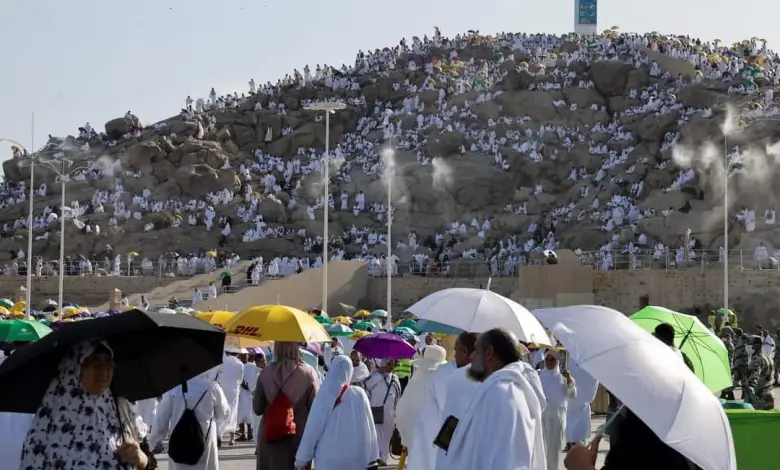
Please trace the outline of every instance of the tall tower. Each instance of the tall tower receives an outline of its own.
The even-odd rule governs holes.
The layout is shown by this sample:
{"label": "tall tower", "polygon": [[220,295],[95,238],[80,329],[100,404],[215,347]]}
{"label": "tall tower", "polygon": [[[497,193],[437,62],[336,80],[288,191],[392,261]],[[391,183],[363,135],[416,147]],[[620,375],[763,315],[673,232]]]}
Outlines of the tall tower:
{"label": "tall tower", "polygon": [[583,35],[593,35],[598,34],[598,27],[597,23],[598,19],[598,0],[574,0],[574,32]]}

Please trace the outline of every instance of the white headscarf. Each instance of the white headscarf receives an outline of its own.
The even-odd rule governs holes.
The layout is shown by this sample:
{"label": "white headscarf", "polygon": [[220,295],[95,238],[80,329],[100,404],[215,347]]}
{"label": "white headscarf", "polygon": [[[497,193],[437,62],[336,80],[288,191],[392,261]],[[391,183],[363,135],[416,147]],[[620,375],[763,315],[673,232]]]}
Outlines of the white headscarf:
{"label": "white headscarf", "polygon": [[316,419],[311,419],[307,420],[307,430],[311,425],[313,434],[318,439],[321,434],[324,430],[329,418],[335,407],[335,403],[341,394],[345,385],[349,385],[353,371],[353,367],[350,359],[345,356],[337,356],[332,361],[331,366],[316,395],[308,417],[316,417]]}
{"label": "white headscarf", "polygon": [[[375,427],[371,418],[370,406],[366,394],[361,388],[349,385],[353,371],[351,359],[346,356],[341,355],[333,358],[330,369],[318,391],[308,416],[305,429],[296,453],[296,461],[307,462],[321,458],[328,461],[339,468],[366,468],[368,464],[378,458],[378,448]],[[340,396],[342,401],[336,404]]]}
{"label": "white headscarf", "polygon": [[[81,364],[100,347],[108,348],[106,344],[83,342],[72,348],[59,364],[58,375],[52,380],[33,420],[22,450],[21,470],[48,470],[57,468],[70,469],[84,468],[97,469],[116,469],[119,465],[115,453],[125,440],[115,398],[109,389],[98,395],[88,394],[82,386],[80,378]],[[134,470],[135,466],[124,466],[129,470]]]}

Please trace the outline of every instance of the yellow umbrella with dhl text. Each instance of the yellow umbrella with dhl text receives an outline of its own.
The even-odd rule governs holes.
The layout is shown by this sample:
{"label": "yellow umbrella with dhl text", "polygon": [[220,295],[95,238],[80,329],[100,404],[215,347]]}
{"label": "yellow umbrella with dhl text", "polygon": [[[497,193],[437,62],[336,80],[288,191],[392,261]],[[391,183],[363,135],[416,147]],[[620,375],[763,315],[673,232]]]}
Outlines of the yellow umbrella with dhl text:
{"label": "yellow umbrella with dhl text", "polygon": [[263,341],[255,339],[231,335],[227,335],[225,338],[225,348],[241,349],[254,348],[271,347],[274,343],[270,341]]}
{"label": "yellow umbrella with dhl text", "polygon": [[316,342],[331,342],[331,337],[320,323],[309,314],[297,308],[280,305],[264,305],[249,308],[235,315],[224,327],[225,332],[229,335],[251,338],[264,341],[301,342],[309,343]]}

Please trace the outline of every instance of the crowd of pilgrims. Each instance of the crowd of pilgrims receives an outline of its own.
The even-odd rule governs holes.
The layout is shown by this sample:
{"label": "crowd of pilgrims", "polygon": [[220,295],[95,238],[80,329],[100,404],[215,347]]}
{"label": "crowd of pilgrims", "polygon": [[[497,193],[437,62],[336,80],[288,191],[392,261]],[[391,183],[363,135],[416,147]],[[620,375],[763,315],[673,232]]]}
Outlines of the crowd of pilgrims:
{"label": "crowd of pilgrims", "polygon": [[[780,340],[780,329],[773,334],[760,325],[756,325],[755,334],[751,334],[737,326],[736,315],[732,313],[726,316],[711,312],[708,317],[708,325],[711,330],[718,333],[726,347],[731,368],[734,386],[741,389],[743,399],[757,410],[773,410],[775,406],[775,400],[772,391],[773,386],[780,386],[780,354],[776,354],[776,345]],[[734,388],[723,390],[721,398],[734,400]]]}
{"label": "crowd of pilgrims", "polygon": [[[363,94],[347,103],[371,110],[329,154],[334,184],[350,183],[353,170],[379,177],[385,170],[379,146],[365,137],[378,129],[399,148],[416,152],[419,166],[431,164],[432,158],[424,149],[426,132],[433,126],[443,132],[458,131],[472,144],[459,150],[479,155],[469,158],[491,158],[497,167],[509,171],[510,166],[500,149],[508,146],[535,163],[543,162],[546,134],[556,135],[568,149],[576,142],[588,142],[591,155],[603,162],[595,172],[573,165],[567,179],[581,182],[580,201],[562,205],[532,219],[526,231],[499,239],[491,234],[490,216],[453,221],[433,236],[419,239],[413,230],[398,239],[396,249],[409,248],[415,253],[410,269],[433,268],[446,275],[451,262],[463,258],[484,260],[493,275],[513,274],[515,267],[528,263],[535,251],[563,248],[555,233],[558,226],[593,221],[612,237],[595,251],[582,258],[602,270],[623,267],[614,256],[628,256],[633,268],[653,260],[667,259],[678,266],[695,260],[699,249],[686,250],[683,236],[674,247],[652,240],[639,228],[642,218],[670,215],[674,210],[639,209],[639,203],[648,192],[643,181],[627,184],[626,177],[647,161],[630,161],[633,146],[624,144],[619,152],[608,145],[634,139],[619,121],[622,117],[653,112],[658,116],[679,111],[679,125],[696,116],[710,117],[712,109],[695,109],[676,100],[677,93],[688,81],[671,75],[646,56],[645,47],[689,61],[703,72],[692,79],[705,77],[729,81],[742,72],[743,64],[738,58],[759,55],[765,56],[764,74],[772,83],[778,83],[778,57],[757,39],[730,47],[689,38],[615,33],[592,41],[580,40],[580,49],[562,56],[569,62],[627,58],[636,66],[648,65],[657,82],[642,90],[630,90],[629,97],[643,103],[614,114],[612,121],[589,128],[548,124],[535,127],[528,117],[500,117],[475,126],[473,107],[498,95],[491,87],[507,74],[502,62],[515,59],[497,51],[506,47],[532,56],[529,62],[519,63],[518,70],[533,70],[548,77],[548,82],[533,84],[534,89],[593,88],[591,81],[577,81],[575,73],[556,67],[558,50],[570,37],[503,33],[491,38],[474,34],[446,38],[437,30],[432,37],[405,39],[396,47],[358,53],[354,66],[338,69],[325,65],[297,70],[273,84],[258,85],[250,79],[248,93],[219,95],[212,87],[207,99],[187,97],[182,114],[200,123],[200,137],[217,126],[213,110],[239,106],[254,95],[268,95],[269,103],[264,110],[286,115],[283,90],[289,87],[322,87],[333,90],[359,91],[361,77],[367,73],[389,74],[402,54],[414,54],[405,68],[425,71],[429,78],[419,87],[404,79],[393,85],[396,90],[406,90],[407,96],[398,106],[379,100],[369,104]],[[212,192],[201,199],[156,200],[149,189],[133,195],[131,203],[125,203],[123,179],[142,176],[136,171],[106,171],[98,159],[72,177],[76,180],[114,178],[113,190],[97,190],[88,201],[73,201],[64,214],[76,218],[87,236],[97,236],[106,228],[90,221],[92,216],[108,210],[107,226],[120,226],[129,219],[145,221],[144,231],[175,227],[219,232],[220,245],[231,235],[236,221],[244,228],[236,236],[244,243],[270,237],[296,238],[305,250],[301,268],[321,265],[322,237],[265,220],[260,206],[266,198],[278,203],[282,192],[290,195],[286,210],[301,212],[314,221],[325,204],[332,210],[369,215],[372,225],[346,227],[345,233],[332,235],[333,259],[365,259],[385,267],[386,239],[384,226],[388,209],[382,201],[367,201],[363,190],[343,190],[305,203],[303,177],[322,168],[324,155],[316,148],[299,148],[295,157],[286,160],[256,148],[252,165],[242,163],[235,168],[245,183],[238,195],[227,189]],[[33,217],[36,239],[46,239],[58,230],[59,206],[48,206]],[[764,107],[751,112],[757,117],[778,113],[770,88],[760,97],[758,85],[733,87],[729,92],[755,95]],[[0,208],[25,202],[28,190],[23,182],[0,187]],[[498,52],[491,60],[458,60],[458,50],[470,44],[488,45]],[[78,140],[85,150],[108,139],[87,124],[80,128]],[[697,177],[691,169],[681,169],[667,191],[681,191]],[[3,236],[28,227],[27,216],[3,224]],[[755,214],[747,207],[736,218],[748,232],[755,223]],[[416,125],[404,130],[395,117],[417,112]],[[435,106],[424,106],[419,93],[438,90]],[[453,96],[478,89],[477,98],[452,105]],[[679,132],[666,133],[662,150],[670,149],[678,140]],[[484,239],[484,247],[478,250],[458,242],[476,237]],[[508,204],[505,213],[527,214],[527,204]],[[536,195],[555,190],[539,182],[533,188]],[[56,151],[64,142],[52,137],[46,147]],[[121,139],[139,139],[141,128],[135,128]],[[50,194],[45,182],[34,191],[38,197]],[[149,214],[170,213],[163,220],[149,221]],[[774,210],[767,209],[764,222],[774,224]],[[505,137],[496,137],[495,126],[508,127]],[[268,142],[278,138],[269,127],[264,138]],[[447,50],[447,57],[434,57],[432,50]],[[608,134],[608,142],[594,140],[593,135]],[[671,159],[656,164],[657,169],[667,169]],[[227,207],[235,215],[218,217]],[[710,59],[702,59],[701,49],[709,53]],[[578,106],[561,101],[554,106]],[[710,62],[713,53],[724,59]],[[21,158],[24,151],[17,149],[14,156]],[[259,100],[254,109],[263,109]]]}
{"label": "crowd of pilgrims", "polygon": [[[495,328],[480,334],[462,332],[449,350],[439,345],[431,334],[408,338],[418,352],[413,360],[369,359],[336,338],[323,348],[277,341],[271,349],[241,350],[226,348],[222,364],[159,396],[129,404],[126,411],[140,441],[119,446],[121,427],[112,424],[118,415],[109,380],[95,384],[85,369],[99,363],[112,368],[112,352],[102,343],[80,343],[64,359],[36,415],[0,413],[0,462],[3,469],[81,468],[85,461],[93,468],[110,468],[118,460],[137,470],[154,470],[167,438],[187,409],[192,409],[204,436],[205,448],[194,466],[168,461],[169,469],[219,469],[219,448],[235,445],[237,441],[255,441],[257,470],[303,469],[334,470],[358,470],[386,465],[392,455],[402,454],[409,470],[449,469],[522,468],[533,470],[559,470],[561,462],[570,470],[592,470],[599,445],[583,446],[591,436],[591,406],[600,385],[559,349],[536,349],[517,340],[511,332]],[[661,441],[627,408],[606,429],[611,444],[604,469],[641,468],[691,469],[689,462]],[[667,345],[674,342],[674,330],[668,323],[657,326],[654,336]],[[317,353],[317,362],[311,365],[301,353],[304,347]],[[619,403],[611,396],[610,411],[615,414]],[[14,343],[13,348],[23,348],[25,343]]]}

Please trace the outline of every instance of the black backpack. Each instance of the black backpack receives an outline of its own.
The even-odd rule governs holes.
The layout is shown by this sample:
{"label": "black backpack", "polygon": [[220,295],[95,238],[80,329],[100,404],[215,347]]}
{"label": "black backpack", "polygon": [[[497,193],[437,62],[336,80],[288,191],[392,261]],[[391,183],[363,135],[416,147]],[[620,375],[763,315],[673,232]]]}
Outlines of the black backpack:
{"label": "black backpack", "polygon": [[[190,465],[196,465],[200,460],[206,450],[206,438],[203,433],[202,429],[194,411],[197,407],[205,395],[211,389],[207,389],[192,408],[186,407],[186,398],[182,389],[182,395],[185,402],[185,409],[171,433],[169,438],[168,453],[170,459],[177,464]],[[211,419],[205,436],[208,436],[212,424]]]}

